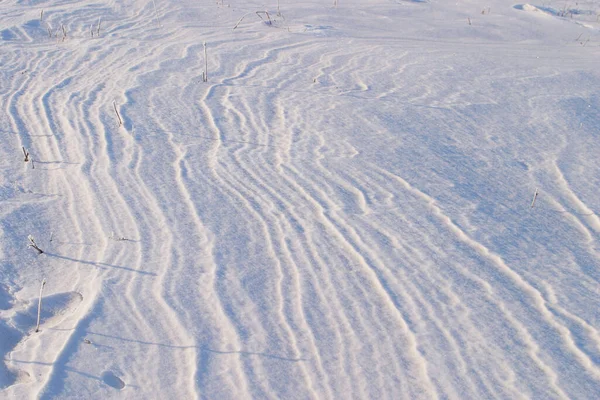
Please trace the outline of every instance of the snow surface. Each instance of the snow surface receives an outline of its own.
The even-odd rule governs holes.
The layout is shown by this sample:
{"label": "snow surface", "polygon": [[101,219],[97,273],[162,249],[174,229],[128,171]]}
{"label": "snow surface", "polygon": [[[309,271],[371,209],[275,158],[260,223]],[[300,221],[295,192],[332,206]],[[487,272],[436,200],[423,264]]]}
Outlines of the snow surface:
{"label": "snow surface", "polygon": [[[530,4],[502,1],[396,0],[282,1],[275,1],[5,0],[0,2],[0,315],[0,398],[13,399],[251,399],[445,399],[598,398],[600,391],[600,158],[600,4],[584,0],[570,6],[558,0]],[[45,277],[40,332],[35,333],[40,283]],[[30,234],[45,254],[27,247]],[[205,41],[207,49],[207,82],[203,82]],[[34,160],[24,163],[23,146]]]}

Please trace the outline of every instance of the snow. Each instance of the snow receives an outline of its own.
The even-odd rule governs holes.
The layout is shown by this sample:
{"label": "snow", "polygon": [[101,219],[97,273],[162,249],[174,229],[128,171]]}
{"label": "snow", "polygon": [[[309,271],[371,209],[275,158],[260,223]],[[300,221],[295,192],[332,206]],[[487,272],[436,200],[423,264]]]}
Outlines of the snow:
{"label": "snow", "polygon": [[[0,3],[0,102],[0,329],[0,398],[83,399],[257,399],[596,398],[600,390],[600,220],[599,216],[600,26],[598,2],[585,0],[570,6],[556,0],[531,5],[507,2],[370,0],[254,2],[220,1],[61,1],[7,0]],[[35,333],[40,285],[45,277],[39,332]],[[45,253],[27,247],[30,234]],[[24,162],[23,146],[34,161]],[[202,43],[207,44],[206,70]]]}

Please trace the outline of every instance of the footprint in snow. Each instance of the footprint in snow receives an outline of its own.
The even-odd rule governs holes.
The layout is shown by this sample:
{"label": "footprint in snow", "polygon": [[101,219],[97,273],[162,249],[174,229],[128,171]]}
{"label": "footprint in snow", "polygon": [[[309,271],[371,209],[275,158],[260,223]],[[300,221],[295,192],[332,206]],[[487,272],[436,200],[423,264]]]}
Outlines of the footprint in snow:
{"label": "footprint in snow", "polygon": [[119,390],[124,389],[125,385],[124,381],[117,376],[111,371],[104,371],[101,377],[104,383],[114,388]]}

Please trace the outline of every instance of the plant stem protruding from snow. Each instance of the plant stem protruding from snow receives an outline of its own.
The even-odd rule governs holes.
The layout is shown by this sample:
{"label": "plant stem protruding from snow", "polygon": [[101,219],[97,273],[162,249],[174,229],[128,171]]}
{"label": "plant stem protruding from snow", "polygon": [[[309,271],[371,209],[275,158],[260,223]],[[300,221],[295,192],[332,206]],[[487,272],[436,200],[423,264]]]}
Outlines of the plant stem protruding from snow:
{"label": "plant stem protruding from snow", "polygon": [[29,152],[23,147],[22,146],[22,150],[24,154],[24,162],[28,162],[29,160]]}
{"label": "plant stem protruding from snow", "polygon": [[537,188],[536,188],[533,199],[531,204],[531,208],[533,208],[535,204],[535,202],[538,196],[539,192]]}
{"label": "plant stem protruding from snow", "polygon": [[116,105],[116,101],[113,101],[114,110],[118,119],[119,125],[117,126],[121,127],[123,124],[122,120],[119,113]]}
{"label": "plant stem protruding from snow", "polygon": [[208,81],[208,77],[207,56],[207,52],[206,41],[204,41],[203,44],[203,48],[204,58],[205,68],[203,72],[203,82],[207,82]]}
{"label": "plant stem protruding from snow", "polygon": [[39,248],[34,239],[32,235],[29,235],[28,238],[30,242],[31,243],[27,246],[30,247],[31,247],[38,251],[39,254],[45,253],[44,252],[43,250]]}
{"label": "plant stem protruding from snow", "polygon": [[40,319],[41,315],[42,297],[44,287],[46,283],[46,279],[43,279],[41,286],[40,291],[38,306],[37,322],[35,331],[36,333],[39,332]]}

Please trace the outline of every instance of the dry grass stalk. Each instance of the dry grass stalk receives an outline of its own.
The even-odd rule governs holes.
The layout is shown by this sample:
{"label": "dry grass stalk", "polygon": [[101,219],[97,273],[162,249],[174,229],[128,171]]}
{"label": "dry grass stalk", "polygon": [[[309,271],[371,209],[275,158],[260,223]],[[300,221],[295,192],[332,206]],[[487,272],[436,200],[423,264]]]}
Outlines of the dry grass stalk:
{"label": "dry grass stalk", "polygon": [[37,322],[35,331],[36,333],[39,332],[40,319],[41,315],[42,296],[44,287],[46,283],[46,279],[43,279],[41,286],[40,292],[38,305],[38,309]]}

